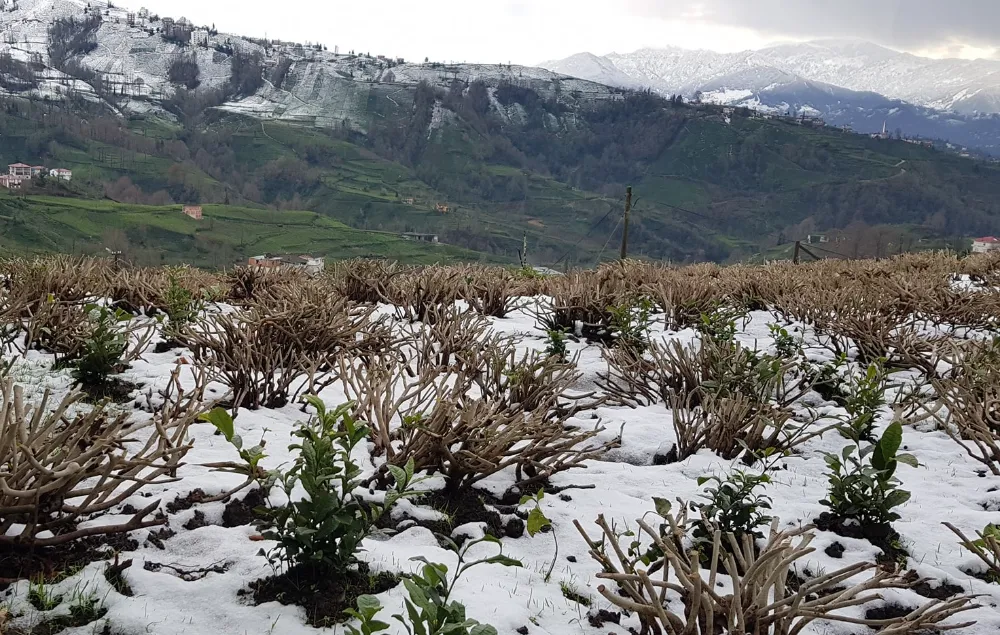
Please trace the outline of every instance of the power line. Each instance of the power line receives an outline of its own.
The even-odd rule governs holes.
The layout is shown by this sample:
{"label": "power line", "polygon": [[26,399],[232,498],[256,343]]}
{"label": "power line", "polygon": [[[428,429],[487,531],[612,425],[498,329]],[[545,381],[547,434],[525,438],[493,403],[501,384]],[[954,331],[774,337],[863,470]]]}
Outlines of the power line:
{"label": "power line", "polygon": [[608,211],[595,225],[590,228],[586,234],[582,237],[558,259],[552,263],[551,267],[555,268],[558,264],[566,258],[572,250],[576,249],[593,231],[607,219],[616,208],[611,207]]}
{"label": "power line", "polygon": [[599,265],[602,256],[607,247],[618,228],[624,220],[625,216],[624,215],[620,217],[618,222],[609,235],[608,238],[598,256],[596,262],[597,265]]}

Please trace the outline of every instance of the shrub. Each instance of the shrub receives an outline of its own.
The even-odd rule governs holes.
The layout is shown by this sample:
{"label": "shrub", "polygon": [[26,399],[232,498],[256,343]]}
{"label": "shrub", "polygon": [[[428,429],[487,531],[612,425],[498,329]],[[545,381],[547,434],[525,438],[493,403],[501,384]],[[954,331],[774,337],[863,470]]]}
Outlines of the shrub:
{"label": "shrub", "polygon": [[801,352],[801,348],[802,344],[801,340],[790,335],[787,329],[777,324],[769,324],[768,326],[771,336],[774,340],[774,344],[775,350],[779,358],[787,360],[797,357]]}
{"label": "shrub", "polygon": [[557,329],[547,331],[547,345],[545,351],[546,355],[550,357],[554,357],[560,361],[565,361],[568,351],[566,344],[566,332]]}
{"label": "shrub", "polygon": [[314,302],[300,298],[267,305],[253,305],[249,309],[228,314],[215,314],[203,317],[192,324],[178,337],[179,342],[191,349],[196,359],[212,371],[213,377],[229,385],[233,406],[254,409],[262,407],[281,407],[305,392],[315,393],[338,378],[323,373],[335,365],[337,356],[348,350],[366,345],[366,333],[379,338],[379,323],[368,319],[375,308],[355,308],[338,298],[329,298]]}
{"label": "shrub", "polygon": [[717,342],[730,342],[734,340],[737,328],[737,321],[742,318],[746,320],[748,316],[744,310],[720,307],[710,312],[701,314],[699,322],[695,325],[695,329],[705,337]]}
{"label": "shrub", "polygon": [[[881,570],[862,582],[848,582],[860,574],[877,568],[875,564],[859,563],[803,580],[798,577],[808,570],[806,558],[813,552],[811,526],[778,531],[778,519],[773,519],[767,540],[758,542],[748,535],[741,541],[712,526],[712,542],[696,549],[688,549],[686,531],[687,524],[686,507],[674,515],[664,500],[657,507],[665,522],[657,530],[641,519],[637,521],[642,533],[614,531],[601,514],[596,522],[602,534],[596,539],[588,535],[579,522],[574,523],[589,547],[589,553],[602,569],[596,577],[615,583],[617,590],[600,585],[597,592],[627,615],[638,618],[641,633],[682,633],[694,635],[716,635],[720,633],[800,633],[816,620],[866,625],[897,635],[966,627],[972,624],[940,624],[951,616],[976,607],[968,596],[957,596],[945,601],[931,600],[918,609],[887,621],[863,618],[840,612],[843,607],[864,604],[880,598],[879,589],[912,588],[926,581]],[[664,602],[668,591],[678,593],[684,600],[683,604]],[[641,549],[640,539],[653,542],[650,549]],[[727,574],[732,584],[723,584],[719,578]]]}
{"label": "shrub", "polygon": [[[132,316],[120,309],[110,309],[89,304],[85,309],[91,326],[84,341],[78,358],[75,363],[74,378],[86,387],[99,387],[107,385],[110,375],[122,371],[126,363],[126,354],[129,348],[129,334],[135,329],[130,329],[127,324],[131,320]],[[148,332],[145,341],[147,345],[152,332]]]}
{"label": "shrub", "polygon": [[591,395],[562,396],[580,377],[576,368],[552,358],[517,357],[512,347],[487,342],[480,348],[448,359],[441,365],[421,361],[427,354],[418,353],[405,362],[402,354],[384,354],[357,361],[340,360],[339,374],[348,397],[355,400],[356,417],[372,423],[375,453],[385,453],[388,463],[399,466],[412,458],[418,471],[437,471],[444,476],[448,494],[459,492],[498,472],[513,468],[516,487],[534,486],[556,473],[582,466],[585,460],[601,453],[609,444],[594,440],[602,428],[585,429],[568,424]]}
{"label": "shrub", "polygon": [[183,285],[181,281],[182,270],[170,270],[168,274],[168,285],[163,295],[164,311],[169,319],[165,330],[173,336],[181,332],[202,310],[202,302],[195,292]]}
{"label": "shrub", "polygon": [[646,298],[641,298],[633,302],[622,303],[607,308],[609,327],[614,346],[626,349],[641,354],[648,348],[650,328],[652,324],[651,312],[653,307],[652,302]]}
{"label": "shrub", "polygon": [[467,276],[467,282],[462,292],[464,298],[474,310],[482,315],[503,318],[518,307],[522,284],[514,275],[506,269],[497,267],[490,269],[476,269],[470,270]]}
{"label": "shrub", "polygon": [[990,581],[995,583],[1000,582],[1000,527],[990,523],[981,531],[976,532],[978,539],[972,541],[960,530],[949,522],[942,523],[959,537],[961,545],[972,553],[987,566],[987,576]]}
{"label": "shrub", "polygon": [[113,414],[101,406],[73,415],[68,414],[78,410],[85,395],[73,390],[52,409],[48,390],[37,404],[25,403],[23,389],[9,378],[0,383],[0,464],[5,485],[0,495],[0,544],[29,548],[63,544],[84,536],[121,533],[166,523],[166,518],[150,517],[159,505],[159,500],[133,513],[128,522],[79,526],[88,517],[111,509],[145,487],[172,480],[191,444],[186,440],[187,430],[203,408],[203,381],[188,393],[180,389],[176,371],[161,407],[146,424],[130,423],[130,414]]}
{"label": "shrub", "polygon": [[[419,573],[404,578],[403,583],[407,591],[404,601],[406,615],[396,614],[392,616],[403,625],[409,635],[497,635],[496,628],[466,617],[466,606],[450,598],[459,580],[468,569],[483,564],[499,564],[505,566],[522,566],[520,562],[507,557],[501,553],[495,556],[472,561],[466,561],[470,548],[483,543],[500,544],[499,540],[491,536],[465,542],[461,548],[447,537],[439,536],[440,540],[448,545],[458,558],[455,573],[450,577],[447,565],[429,562],[422,557],[413,558],[424,563]],[[360,621],[361,629],[349,625],[347,630],[350,635],[368,635],[389,629],[389,625],[374,619],[381,609],[378,599],[372,596],[360,596],[357,602],[358,610],[347,610],[348,614]]]}
{"label": "shrub", "polygon": [[895,420],[886,430],[878,442],[862,448],[860,432],[846,425],[842,430],[847,435],[852,435],[856,445],[846,446],[840,454],[826,453],[825,459],[830,471],[828,475],[829,485],[828,497],[820,502],[832,511],[837,517],[855,519],[864,526],[888,524],[901,517],[892,510],[910,500],[910,492],[899,488],[900,482],[894,476],[899,462],[918,467],[916,458],[908,454],[897,454],[902,438],[902,424]]}
{"label": "shrub", "polygon": [[702,497],[707,501],[697,505],[701,518],[693,522],[693,537],[696,545],[712,544],[714,538],[714,531],[721,530],[724,535],[732,534],[741,544],[744,536],[763,538],[759,528],[768,525],[772,519],[765,511],[771,509],[771,497],[756,491],[772,482],[766,468],[759,474],[738,470],[732,472],[724,479],[718,476],[702,477],[698,479],[699,487],[710,483]]}
{"label": "shrub", "polygon": [[[319,397],[309,396],[305,400],[317,410],[316,415],[301,425],[292,435],[301,440],[288,448],[298,453],[292,466],[278,475],[277,480],[289,501],[286,505],[266,510],[269,526],[263,533],[265,538],[277,541],[277,545],[269,557],[272,562],[279,561],[289,566],[311,567],[334,575],[343,573],[356,562],[362,540],[368,536],[383,513],[389,510],[400,497],[405,496],[413,480],[414,467],[412,461],[402,468],[393,466],[389,469],[395,480],[395,486],[388,490],[382,503],[365,502],[355,493],[361,484],[361,470],[350,454],[368,435],[368,429],[350,416],[350,406],[345,404],[329,412]],[[294,500],[293,495],[299,486],[305,493],[305,498]]]}
{"label": "shrub", "polygon": [[991,341],[967,345],[955,351],[954,367],[949,377],[932,379],[931,383],[937,400],[922,400],[917,406],[926,412],[919,419],[932,419],[974,459],[980,462],[995,475],[1000,475],[1000,377],[1000,339],[995,338]]}

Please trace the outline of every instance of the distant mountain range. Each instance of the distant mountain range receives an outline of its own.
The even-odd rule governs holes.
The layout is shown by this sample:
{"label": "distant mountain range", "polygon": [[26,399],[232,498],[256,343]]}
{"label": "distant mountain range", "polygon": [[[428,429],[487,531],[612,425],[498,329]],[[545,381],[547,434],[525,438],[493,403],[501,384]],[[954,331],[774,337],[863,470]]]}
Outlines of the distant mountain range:
{"label": "distant mountain range", "polygon": [[675,48],[642,49],[632,53],[601,56],[583,53],[561,60],[541,63],[542,68],[613,86],[650,88],[662,94],[680,94],[689,98],[700,92],[704,100],[765,110],[803,112],[825,118],[829,124],[848,125],[861,132],[876,132],[886,125],[890,130],[901,129],[905,135],[941,139],[1000,155],[1000,62],[987,60],[932,59],[901,53],[862,40],[823,40],[727,54]]}

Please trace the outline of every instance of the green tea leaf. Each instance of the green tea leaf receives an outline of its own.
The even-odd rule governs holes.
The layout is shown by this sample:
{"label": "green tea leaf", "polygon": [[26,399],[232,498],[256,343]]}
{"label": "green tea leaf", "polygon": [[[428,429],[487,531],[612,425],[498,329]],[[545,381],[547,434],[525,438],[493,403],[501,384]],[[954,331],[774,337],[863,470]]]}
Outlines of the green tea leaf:
{"label": "green tea leaf", "polygon": [[534,536],[541,531],[545,527],[551,527],[551,523],[540,508],[536,507],[530,511],[527,521],[527,530],[530,536]]}
{"label": "green tea leaf", "polygon": [[211,411],[198,416],[200,420],[208,422],[212,424],[223,434],[227,441],[231,442],[234,435],[234,425],[232,417],[225,409],[216,407]]}

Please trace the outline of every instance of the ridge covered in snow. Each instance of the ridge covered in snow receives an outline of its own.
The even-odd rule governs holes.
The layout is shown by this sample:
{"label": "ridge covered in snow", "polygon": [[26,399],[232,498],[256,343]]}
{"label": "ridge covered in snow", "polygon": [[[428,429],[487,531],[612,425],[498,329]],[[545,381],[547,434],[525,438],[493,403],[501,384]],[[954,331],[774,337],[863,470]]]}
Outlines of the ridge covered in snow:
{"label": "ridge covered in snow", "polygon": [[[1000,112],[1000,61],[926,58],[899,52],[862,40],[840,39],[778,45],[763,49],[724,54],[706,50],[690,50],[673,47],[641,49],[627,54],[613,53],[599,59],[611,63],[618,72],[659,91],[689,93],[718,78],[749,69],[772,68],[810,80],[830,84],[851,90],[876,92],[890,98],[904,100],[918,105],[970,114],[976,112]],[[549,70],[574,74],[574,56],[565,60],[543,63]],[[581,73],[582,78],[597,79]]]}
{"label": "ridge covered in snow", "polygon": [[[191,43],[183,46],[162,37],[165,17],[178,22],[183,16],[155,15],[118,8],[88,9],[84,0],[19,0],[18,4],[0,3],[0,53],[41,68],[34,96],[60,99],[72,91],[94,101],[102,100],[92,86],[56,70],[49,53],[49,29],[58,19],[85,19],[88,11],[101,12],[102,22],[94,35],[97,47],[72,59],[98,74],[99,79],[114,87],[117,97],[111,105],[122,113],[160,110],[162,102],[178,91],[167,75],[171,64],[181,56],[196,60],[199,70],[199,90],[220,88],[230,79],[232,54],[262,55],[264,84],[256,93],[223,104],[221,108],[258,117],[288,120],[330,127],[346,124],[365,129],[369,115],[369,98],[373,92],[391,97],[399,88],[425,82],[446,89],[456,80],[469,81],[481,80],[494,89],[504,82],[530,88],[547,98],[561,93],[605,100],[620,91],[615,88],[538,68],[513,65],[413,63],[378,56],[341,54],[314,46],[274,41],[268,42],[215,31],[207,26],[191,25]],[[278,86],[271,82],[273,70],[281,64],[289,65]]]}

